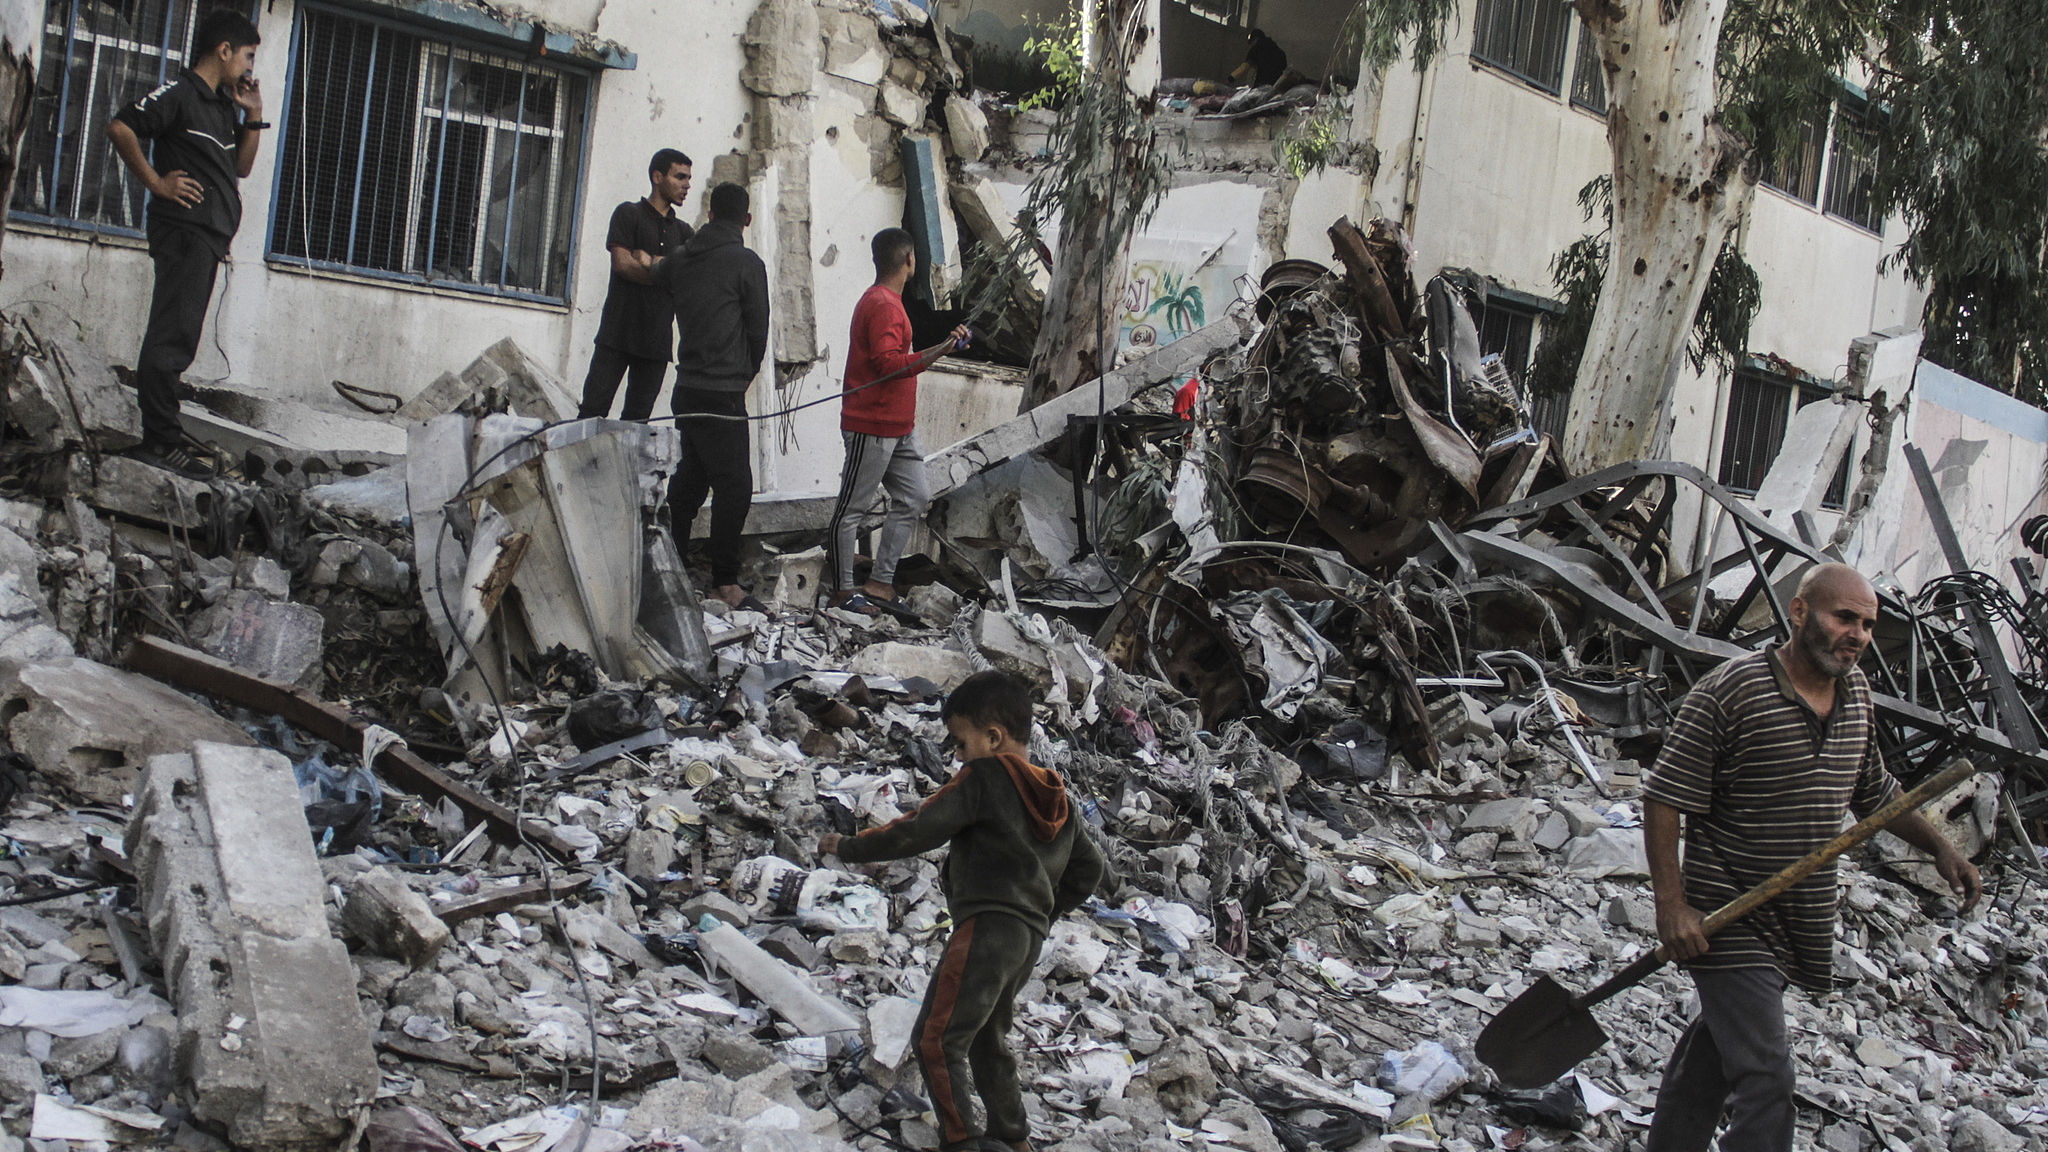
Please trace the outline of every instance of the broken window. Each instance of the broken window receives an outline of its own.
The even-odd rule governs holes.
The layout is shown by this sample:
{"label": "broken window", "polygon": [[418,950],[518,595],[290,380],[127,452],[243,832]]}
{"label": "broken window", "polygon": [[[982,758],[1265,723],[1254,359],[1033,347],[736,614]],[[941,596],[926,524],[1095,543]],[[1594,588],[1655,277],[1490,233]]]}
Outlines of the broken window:
{"label": "broken window", "polygon": [[25,219],[140,235],[144,229],[145,189],[123,166],[104,136],[105,124],[119,108],[176,77],[186,63],[198,0],[127,0],[121,3],[51,0],[46,5],[37,86],[12,199],[12,211]]}
{"label": "broken window", "polygon": [[1501,68],[1551,93],[1560,91],[1565,51],[1573,11],[1569,0],[1479,0],[1472,54],[1475,58]]}
{"label": "broken window", "polygon": [[[1479,331],[1482,356],[1499,354],[1519,385],[1527,386],[1528,374],[1541,334],[1541,317],[1556,309],[1528,305],[1507,299],[1504,291],[1495,285],[1488,293],[1485,303],[1472,309],[1475,324]],[[1567,390],[1555,393],[1526,392],[1536,430],[1561,443],[1572,394]]]}
{"label": "broken window", "polygon": [[1824,146],[1827,136],[1829,106],[1823,102],[1801,120],[1794,138],[1781,147],[1774,141],[1766,139],[1761,150],[1763,158],[1762,182],[1810,205],[1817,204]]}
{"label": "broken window", "polygon": [[565,299],[591,81],[589,76],[421,33],[415,27],[301,3],[270,245],[270,258],[414,281],[448,282],[521,297]]}
{"label": "broken window", "polygon": [[1872,191],[1878,160],[1877,131],[1871,124],[1867,105],[1844,98],[1839,105],[1830,146],[1826,212],[1868,231],[1877,232],[1883,222],[1874,209]]}
{"label": "broken window", "polygon": [[1607,111],[1607,94],[1604,69],[1597,37],[1582,19],[1578,22],[1577,43],[1570,100],[1575,105],[1604,116]]}

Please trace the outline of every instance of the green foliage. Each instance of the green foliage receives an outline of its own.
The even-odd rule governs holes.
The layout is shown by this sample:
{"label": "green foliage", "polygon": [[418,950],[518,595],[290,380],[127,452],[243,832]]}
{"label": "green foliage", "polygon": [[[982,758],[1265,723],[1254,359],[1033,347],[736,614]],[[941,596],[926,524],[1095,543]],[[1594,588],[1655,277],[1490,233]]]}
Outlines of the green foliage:
{"label": "green foliage", "polygon": [[1885,71],[1874,80],[1871,96],[1890,112],[1881,126],[1875,198],[1884,210],[1902,213],[1911,234],[1892,259],[1928,286],[1923,356],[2037,405],[2048,401],[2043,385],[2048,362],[2048,199],[2048,155],[2040,135],[2048,119],[2048,24],[2038,0],[1980,0],[1967,6],[1918,0],[1897,0]]}
{"label": "green foliage", "polygon": [[[1735,0],[1729,4],[1716,54],[1717,102],[1721,121],[1753,144],[1752,171],[1791,160],[1802,144],[1802,124],[1824,116],[1845,74],[1869,74],[1879,161],[1873,195],[1878,211],[1902,215],[1911,234],[1886,260],[1926,286],[1924,356],[2034,403],[2048,403],[2048,242],[2048,23],[2041,0]],[[1538,389],[1563,388],[1575,372],[1605,263],[1605,241],[1590,236],[1558,254],[1552,270],[1567,303],[1531,373]],[[1358,0],[1346,27],[1360,39],[1370,67],[1392,63],[1413,36],[1415,64],[1424,68],[1444,47],[1452,0]],[[1718,256],[1689,352],[1696,365],[1739,352],[1756,305],[1755,277],[1726,247]],[[1852,152],[1869,146],[1851,137]]]}
{"label": "green foliage", "polygon": [[1339,52],[1356,44],[1368,71],[1382,69],[1400,60],[1407,37],[1414,37],[1413,58],[1417,71],[1427,68],[1445,49],[1451,19],[1458,10],[1457,0],[1356,0],[1339,34]]}
{"label": "green foliage", "polygon": [[1315,107],[1292,118],[1275,142],[1275,155],[1297,181],[1324,170],[1345,142],[1351,111],[1350,97],[1332,94],[1320,100]]}
{"label": "green foliage", "polygon": [[[1600,175],[1581,188],[1577,199],[1588,222],[1598,217],[1602,228],[1577,240],[1552,259],[1552,276],[1563,302],[1563,311],[1547,325],[1529,374],[1528,387],[1537,394],[1568,395],[1575,381],[1606,272],[1612,205],[1612,177]],[[1731,239],[1720,250],[1690,332],[1687,355],[1697,373],[1711,363],[1727,369],[1747,351],[1748,332],[1761,306],[1760,284],[1755,272]]]}
{"label": "green foliage", "polygon": [[1041,26],[1023,45],[1024,53],[1041,61],[1053,80],[1050,84],[1024,96],[1017,104],[1023,110],[1063,105],[1081,86],[1087,65],[1083,50],[1082,26],[1078,8],[1048,26]]}
{"label": "green foliage", "polygon": [[[968,310],[988,326],[1023,337],[1026,325],[1016,314],[1015,301],[1029,281],[1025,269],[1054,247],[1047,230],[1057,221],[1060,232],[1057,242],[1083,250],[1121,251],[1128,239],[1150,222],[1172,184],[1168,154],[1157,143],[1152,119],[1153,101],[1132,96],[1125,79],[1130,61],[1146,32],[1135,19],[1121,31],[1104,24],[1097,35],[1106,38],[1099,68],[1078,80],[1060,105],[1045,159],[1034,176],[1017,219],[1017,230],[1007,248],[982,247],[968,263]],[[1068,34],[1078,60],[1079,25]]]}

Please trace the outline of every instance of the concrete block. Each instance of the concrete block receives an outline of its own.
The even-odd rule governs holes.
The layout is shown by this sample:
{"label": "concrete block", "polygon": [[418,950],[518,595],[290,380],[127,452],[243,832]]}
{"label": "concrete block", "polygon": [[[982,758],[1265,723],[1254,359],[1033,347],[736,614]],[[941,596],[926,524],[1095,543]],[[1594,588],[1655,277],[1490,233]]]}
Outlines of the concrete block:
{"label": "concrete block", "polygon": [[1489,709],[1474,697],[1462,692],[1437,703],[1430,710],[1433,730],[1438,740],[1448,745],[1469,741],[1489,741],[1497,734],[1489,717]]}
{"label": "concrete block", "polygon": [[1495,832],[1521,840],[1529,840],[1536,831],[1541,817],[1535,801],[1521,797],[1486,802],[1475,806],[1468,812],[1459,829],[1464,832]]}
{"label": "concrete block", "polygon": [[323,882],[288,761],[271,751],[201,741],[188,754],[160,755],[150,760],[124,845],[141,878],[141,905],[178,1014],[176,1058],[195,1117],[221,1124],[238,1146],[284,1149],[333,1147],[351,1128],[354,1117],[373,1101],[380,1077],[355,992],[357,976],[341,943],[330,936],[322,906]]}
{"label": "concrete block", "polygon": [[1563,813],[1554,811],[1544,819],[1532,837],[1532,841],[1537,847],[1554,852],[1561,848],[1575,836],[1571,819]]}
{"label": "concrete block", "polygon": [[748,90],[765,97],[792,97],[810,93],[822,46],[818,7],[810,0],[765,0],[754,10],[741,40],[747,58],[739,77]]}
{"label": "concrete block", "polygon": [[41,774],[94,802],[118,805],[134,788],[149,757],[184,750],[200,740],[247,746],[254,742],[244,731],[190,698],[155,680],[76,657],[65,656],[28,663],[0,665],[0,707],[16,712],[6,726],[13,748],[27,755]]}
{"label": "concrete block", "polygon": [[880,100],[879,107],[883,116],[898,126],[917,129],[925,120],[927,104],[925,97],[918,92],[892,79],[885,79],[879,89]]}
{"label": "concrete block", "polygon": [[640,829],[628,836],[625,858],[625,874],[632,877],[657,876],[670,870],[677,857],[676,841],[672,834],[655,829]]}
{"label": "concrete block", "polygon": [[227,591],[219,603],[206,610],[193,624],[194,638],[202,650],[264,679],[318,689],[324,678],[323,665],[325,619],[318,610],[308,605],[271,600],[252,588]]}
{"label": "concrete block", "polygon": [[81,452],[67,459],[67,473],[62,482],[67,492],[78,495],[87,505],[137,522],[201,531],[213,514],[216,498],[209,485],[124,456],[101,455],[96,464]]}
{"label": "concrete block", "polygon": [[235,586],[254,591],[272,600],[290,600],[290,575],[270,557],[256,556],[243,559],[237,566],[235,574]]}
{"label": "concrete block", "polygon": [[995,667],[1030,684],[1042,694],[1052,686],[1051,659],[1046,649],[1029,639],[1008,616],[994,611],[983,611],[976,620],[975,643]]}
{"label": "concrete block", "polygon": [[821,546],[799,552],[769,557],[762,563],[759,584],[765,591],[761,597],[770,607],[795,610],[809,610],[817,599],[824,577],[825,549]]}
{"label": "concrete block", "polygon": [[707,914],[738,928],[746,928],[751,922],[751,915],[748,910],[727,897],[715,892],[702,892],[692,897],[681,905],[679,910],[693,925],[699,923],[702,917]]}
{"label": "concrete block", "polygon": [[821,959],[818,948],[795,927],[785,926],[775,930],[759,942],[762,950],[802,970],[809,971],[816,968]]}
{"label": "concrete block", "polygon": [[349,891],[342,915],[343,924],[380,954],[403,960],[417,968],[427,963],[447,944],[451,934],[424,897],[412,889],[400,874],[386,868],[376,868],[361,877]]}
{"label": "concrete block", "polygon": [[579,395],[571,392],[551,370],[525,353],[513,338],[506,337],[486,349],[480,359],[502,370],[506,381],[506,396],[515,414],[557,422],[575,420],[579,406]]}
{"label": "concrete block", "polygon": [[735,1033],[713,1032],[705,1038],[701,1057],[729,1079],[739,1079],[753,1074],[778,1063],[773,1051],[750,1037]]}
{"label": "concrete block", "polygon": [[882,642],[863,648],[846,667],[848,671],[865,676],[920,677],[935,683],[941,691],[951,691],[974,672],[974,666],[965,654],[949,648],[896,642]]}
{"label": "concrete block", "polygon": [[971,163],[980,160],[989,148],[988,119],[978,106],[956,94],[948,97],[945,106],[945,113],[949,145],[954,155],[963,161]]}

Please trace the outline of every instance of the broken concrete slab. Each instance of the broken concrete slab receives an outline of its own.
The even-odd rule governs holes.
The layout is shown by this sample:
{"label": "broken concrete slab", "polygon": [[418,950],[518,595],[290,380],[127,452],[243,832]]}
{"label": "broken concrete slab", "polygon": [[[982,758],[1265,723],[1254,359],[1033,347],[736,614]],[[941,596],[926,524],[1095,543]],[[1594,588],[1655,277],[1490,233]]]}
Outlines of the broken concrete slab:
{"label": "broken concrete slab", "polygon": [[48,325],[50,336],[17,321],[8,325],[7,339],[15,366],[4,387],[8,419],[26,432],[45,451],[90,443],[104,451],[119,451],[142,442],[139,402],[135,393],[121,384],[103,355],[74,337],[56,334],[77,329],[62,324]]}
{"label": "broken concrete slab", "polygon": [[1053,684],[1052,663],[1044,647],[1032,641],[1006,614],[995,611],[982,611],[976,619],[974,637],[976,645],[995,667],[1032,685],[1042,694]]}
{"label": "broken concrete slab", "polygon": [[407,884],[403,876],[388,868],[374,868],[358,879],[348,892],[341,921],[376,952],[403,961],[416,968],[430,962],[450,940],[449,928],[435,914],[431,905]]}
{"label": "broken concrete slab", "polygon": [[233,589],[194,622],[194,638],[202,650],[263,679],[291,683],[317,690],[324,679],[323,666],[325,619],[318,610],[308,605],[274,600],[253,589]]}
{"label": "broken concrete slab", "polygon": [[958,95],[949,95],[945,104],[945,115],[949,145],[954,155],[961,160],[970,163],[980,160],[989,148],[988,118],[979,107]]}
{"label": "broken concrete slab", "polygon": [[486,349],[459,375],[444,373],[399,408],[393,419],[407,423],[427,420],[466,407],[473,398],[479,398],[478,407],[485,411],[508,410],[523,416],[558,422],[576,419],[578,405],[575,398],[553,372],[526,354],[512,337],[506,337]]}
{"label": "broken concrete slab", "polygon": [[847,666],[847,671],[864,676],[880,675],[899,678],[920,677],[935,683],[942,691],[950,691],[974,672],[974,665],[967,655],[953,649],[886,641],[870,645],[857,654]]}
{"label": "broken concrete slab", "polygon": [[71,455],[59,483],[65,492],[77,496],[94,509],[150,524],[192,530],[203,529],[215,510],[217,499],[210,485],[122,456],[102,454],[96,463],[81,453]]}
{"label": "broken concrete slab", "polygon": [[286,1149],[334,1146],[374,1098],[380,1078],[346,950],[330,935],[323,910],[324,886],[288,760],[271,751],[200,741],[188,753],[152,757],[124,844],[141,880],[141,904],[178,1013],[177,1064],[184,1072],[195,1117],[224,1125],[235,1144]]}
{"label": "broken concrete slab", "polygon": [[28,756],[40,773],[98,803],[119,804],[132,790],[150,757],[184,749],[201,740],[233,745],[253,745],[251,737],[210,709],[156,681],[78,657],[66,656],[0,667],[0,699],[8,709],[19,709],[6,724],[11,746]]}
{"label": "broken concrete slab", "polygon": [[1098,402],[1113,412],[1143,389],[1171,381],[1178,384],[1216,353],[1235,347],[1243,340],[1249,319],[1234,312],[1107,374],[1099,384],[1093,379],[996,427],[936,453],[926,460],[928,484],[934,500],[995,465],[1039,447],[1066,433],[1069,416],[1097,414]]}

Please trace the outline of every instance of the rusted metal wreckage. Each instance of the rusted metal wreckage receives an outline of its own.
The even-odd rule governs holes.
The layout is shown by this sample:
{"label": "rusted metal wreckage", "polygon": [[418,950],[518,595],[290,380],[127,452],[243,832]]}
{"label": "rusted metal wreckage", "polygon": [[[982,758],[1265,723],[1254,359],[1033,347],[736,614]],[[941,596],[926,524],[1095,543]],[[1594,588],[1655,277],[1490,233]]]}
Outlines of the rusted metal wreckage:
{"label": "rusted metal wreckage", "polygon": [[[1192,388],[1119,391],[1095,418],[1069,410],[1065,439],[1046,454],[1069,469],[1081,559],[1099,548],[1111,581],[1088,591],[1106,610],[1094,638],[1121,663],[1155,674],[1197,700],[1208,724],[1252,714],[1311,755],[1334,721],[1323,701],[1335,701],[1427,771],[1441,767],[1433,706],[1449,687],[1484,685],[1546,701],[1588,776],[1601,781],[1577,731],[1597,729],[1620,749],[1651,752],[1684,690],[1719,662],[1791,634],[1788,604],[1800,573],[1832,558],[1802,514],[1791,534],[1691,464],[1641,460],[1570,479],[1556,464],[1523,388],[1497,357],[1483,357],[1473,314],[1486,288],[1474,279],[1438,276],[1418,290],[1408,271],[1412,252],[1397,226],[1376,220],[1363,231],[1340,219],[1329,232],[1342,271],[1294,260],[1268,270],[1256,307],[1261,324],[1234,342],[1216,337],[1235,317],[1189,338],[1204,351]],[[2033,857],[2025,824],[2048,813],[2048,762],[2035,712],[2048,700],[2048,600],[2030,563],[2014,562],[2024,600],[1966,562],[1918,449],[1906,451],[1953,572],[1914,594],[1883,586],[1878,636],[1867,657],[1888,759],[1901,775],[1917,780],[1962,755],[2007,776],[2002,812]],[[1077,567],[1052,558],[1060,577],[1016,594],[1072,614],[1089,596],[1075,590]],[[1672,538],[1682,516],[1686,534],[1704,521],[1708,564],[1680,563]],[[933,525],[945,547],[945,513]]]}

